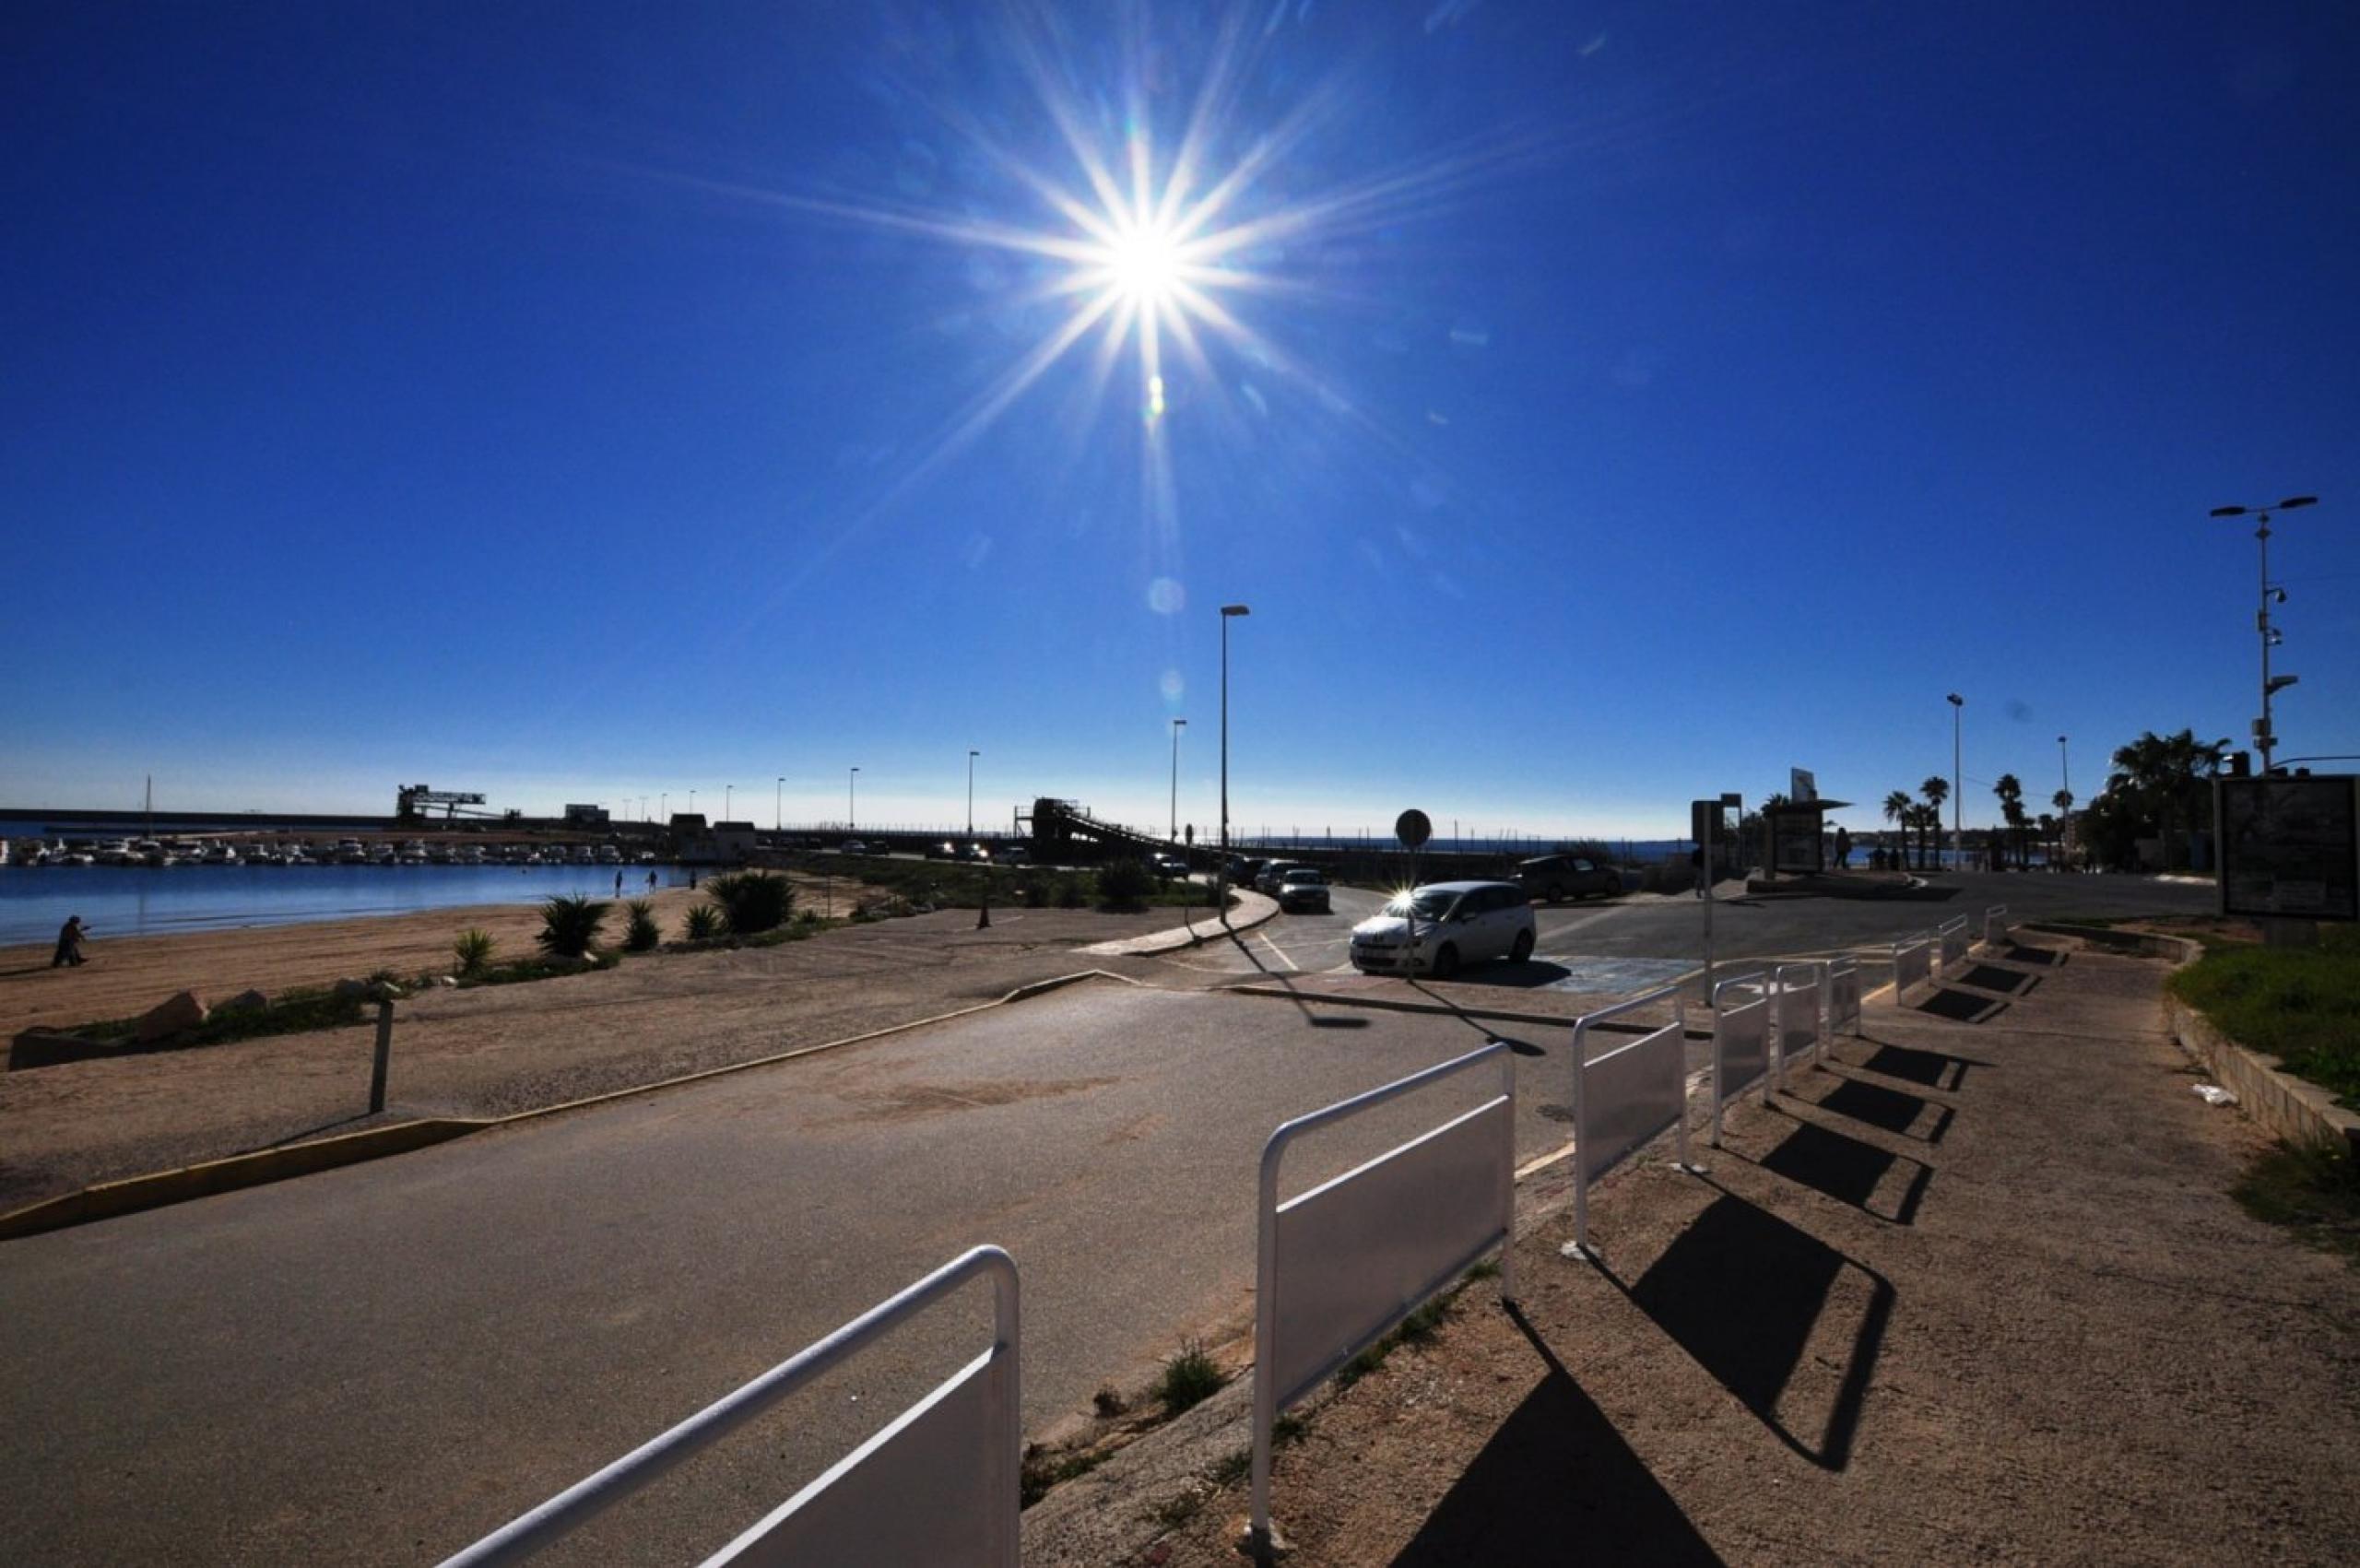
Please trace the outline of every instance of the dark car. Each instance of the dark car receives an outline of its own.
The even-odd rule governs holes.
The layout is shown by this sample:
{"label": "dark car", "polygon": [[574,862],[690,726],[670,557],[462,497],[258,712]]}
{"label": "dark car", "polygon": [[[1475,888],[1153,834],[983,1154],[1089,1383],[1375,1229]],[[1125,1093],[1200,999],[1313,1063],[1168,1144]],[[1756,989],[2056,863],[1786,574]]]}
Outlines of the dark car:
{"label": "dark car", "polygon": [[1584,855],[1556,855],[1523,861],[1516,870],[1516,881],[1529,898],[1553,903],[1564,898],[1618,895],[1622,890],[1621,878],[1615,870]]}
{"label": "dark car", "polygon": [[1332,908],[1329,887],[1321,870],[1307,867],[1294,867],[1287,871],[1279,884],[1276,896],[1280,911],[1288,913],[1330,913]]}

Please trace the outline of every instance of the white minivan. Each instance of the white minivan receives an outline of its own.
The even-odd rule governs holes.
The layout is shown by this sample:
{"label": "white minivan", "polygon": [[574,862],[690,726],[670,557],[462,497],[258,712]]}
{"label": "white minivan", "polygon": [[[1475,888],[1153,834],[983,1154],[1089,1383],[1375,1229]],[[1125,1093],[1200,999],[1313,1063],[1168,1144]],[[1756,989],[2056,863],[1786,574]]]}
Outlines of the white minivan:
{"label": "white minivan", "polygon": [[1461,881],[1425,885],[1396,897],[1375,916],[1356,925],[1351,937],[1351,960],[1355,968],[1365,972],[1408,974],[1422,972],[1440,979],[1451,978],[1464,964],[1499,959],[1521,963],[1530,956],[1538,933],[1527,893],[1514,883],[1492,881]]}

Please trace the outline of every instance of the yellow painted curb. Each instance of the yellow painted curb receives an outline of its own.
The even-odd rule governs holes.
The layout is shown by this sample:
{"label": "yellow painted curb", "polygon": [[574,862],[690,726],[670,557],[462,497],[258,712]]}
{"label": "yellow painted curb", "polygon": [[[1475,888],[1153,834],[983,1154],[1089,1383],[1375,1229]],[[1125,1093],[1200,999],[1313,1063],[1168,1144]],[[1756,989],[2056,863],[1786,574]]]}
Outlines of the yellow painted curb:
{"label": "yellow painted curb", "polygon": [[403,1153],[488,1130],[777,1064],[963,1018],[1097,978],[1149,988],[1127,976],[1094,969],[1026,984],[994,1000],[846,1037],[654,1082],[492,1118],[426,1118],[101,1183],[0,1215],[0,1241],[20,1238]]}

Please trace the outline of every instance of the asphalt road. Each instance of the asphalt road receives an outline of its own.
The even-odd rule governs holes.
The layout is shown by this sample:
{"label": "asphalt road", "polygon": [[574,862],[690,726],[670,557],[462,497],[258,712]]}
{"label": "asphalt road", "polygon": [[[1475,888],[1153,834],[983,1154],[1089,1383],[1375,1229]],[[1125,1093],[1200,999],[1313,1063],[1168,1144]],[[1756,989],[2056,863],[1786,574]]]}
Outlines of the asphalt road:
{"label": "asphalt road", "polygon": [[[0,1311],[16,1350],[0,1403],[0,1532],[16,1562],[357,1564],[435,1559],[571,1482],[978,1241],[1008,1245],[1024,1270],[1027,1430],[1084,1409],[1102,1380],[1138,1381],[1184,1338],[1241,1326],[1254,1263],[1252,1208],[1260,1146],[1278,1121],[1481,1044],[1483,1032],[1456,1019],[1362,1012],[1323,1025],[1282,1000],[1128,988],[1108,982],[899,1037],[350,1169],[12,1244],[0,1253]],[[712,1550],[981,1346],[989,1311],[980,1290],[620,1512],[562,1561],[687,1561]],[[1283,1190],[1299,1191],[1474,1101],[1470,1081],[1307,1140],[1291,1159]],[[1520,1159],[1563,1144],[1564,1035],[1521,1054]]]}

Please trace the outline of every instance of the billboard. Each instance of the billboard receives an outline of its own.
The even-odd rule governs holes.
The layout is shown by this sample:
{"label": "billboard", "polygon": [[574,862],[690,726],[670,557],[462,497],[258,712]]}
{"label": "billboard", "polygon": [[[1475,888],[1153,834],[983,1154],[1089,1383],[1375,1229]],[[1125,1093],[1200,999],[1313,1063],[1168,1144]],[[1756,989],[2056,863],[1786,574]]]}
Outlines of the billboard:
{"label": "billboard", "polygon": [[2215,839],[2220,848],[2220,912],[2233,915],[2352,921],[2360,919],[2360,780],[2349,775],[2296,777],[2270,776],[2214,781]]}

